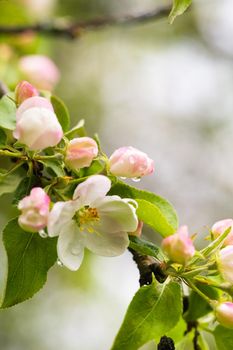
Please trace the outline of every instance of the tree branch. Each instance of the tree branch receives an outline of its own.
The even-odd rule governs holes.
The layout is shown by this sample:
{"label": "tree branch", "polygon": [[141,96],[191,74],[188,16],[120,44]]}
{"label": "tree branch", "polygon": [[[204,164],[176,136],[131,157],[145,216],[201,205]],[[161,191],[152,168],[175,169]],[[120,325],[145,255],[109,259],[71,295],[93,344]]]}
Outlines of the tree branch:
{"label": "tree branch", "polygon": [[51,23],[40,23],[31,25],[17,26],[0,26],[0,35],[17,35],[24,34],[30,32],[58,37],[64,37],[72,39],[78,38],[82,35],[84,31],[88,31],[114,25],[131,25],[139,23],[143,23],[159,19],[168,16],[171,10],[171,6],[165,6],[157,9],[153,11],[138,15],[133,16],[115,17],[99,18],[75,23],[66,23],[62,20],[56,20]]}

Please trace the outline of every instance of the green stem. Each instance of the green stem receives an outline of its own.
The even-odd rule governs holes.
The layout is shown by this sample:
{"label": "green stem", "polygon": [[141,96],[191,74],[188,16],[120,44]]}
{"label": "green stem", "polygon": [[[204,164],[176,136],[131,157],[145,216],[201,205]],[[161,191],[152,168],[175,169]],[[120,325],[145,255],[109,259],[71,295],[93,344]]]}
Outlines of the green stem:
{"label": "green stem", "polygon": [[0,155],[5,156],[17,158],[22,158],[27,159],[27,157],[23,156],[23,154],[19,152],[16,152],[14,153],[7,150],[0,150]]}
{"label": "green stem", "polygon": [[208,304],[212,305],[212,300],[206,295],[196,287],[197,286],[188,279],[185,279],[186,284],[197,293],[205,300],[206,300]]}

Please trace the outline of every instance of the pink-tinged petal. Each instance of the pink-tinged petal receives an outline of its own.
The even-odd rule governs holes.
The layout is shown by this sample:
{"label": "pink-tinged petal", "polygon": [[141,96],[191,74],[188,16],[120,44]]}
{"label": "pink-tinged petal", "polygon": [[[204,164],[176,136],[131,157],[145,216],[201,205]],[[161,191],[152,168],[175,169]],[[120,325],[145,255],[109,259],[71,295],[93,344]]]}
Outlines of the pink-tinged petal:
{"label": "pink-tinged petal", "polygon": [[91,206],[91,203],[98,199],[103,198],[111,188],[111,182],[106,176],[102,175],[93,175],[83,182],[83,183],[79,184],[74,192],[73,197],[74,200],[77,199],[82,203],[82,206],[89,205]]}
{"label": "pink-tinged petal", "polygon": [[73,169],[77,170],[81,168],[90,166],[91,163],[98,153],[98,146],[95,140],[89,137],[79,137],[81,138],[76,138],[71,140],[68,145],[66,151],[66,155],[65,160],[67,165],[72,169]]}
{"label": "pink-tinged petal", "polygon": [[28,55],[22,57],[19,61],[19,66],[21,71],[29,82],[35,85],[38,89],[42,89],[51,90],[58,83],[60,76],[59,70],[53,61],[49,58],[45,56],[41,55]]}
{"label": "pink-tinged petal", "polygon": [[19,107],[17,110],[16,115],[16,120],[18,121],[21,117],[24,112],[29,109],[36,107],[41,108],[45,108],[51,110],[49,111],[54,111],[53,107],[50,101],[43,97],[38,96],[34,96],[34,97],[27,98]]}
{"label": "pink-tinged petal", "polygon": [[230,245],[220,250],[218,258],[218,267],[221,274],[226,281],[232,284],[233,284],[233,245]]}
{"label": "pink-tinged petal", "polygon": [[216,312],[216,317],[220,324],[227,328],[233,329],[233,303],[229,302],[225,302],[220,304],[216,307],[215,314]]}
{"label": "pink-tinged petal", "polygon": [[184,225],[180,227],[176,233],[167,237],[163,239],[162,244],[162,248],[169,258],[169,259],[173,261],[181,264],[185,264],[192,258],[195,253],[195,248],[191,239],[188,234],[188,227]]}
{"label": "pink-tinged petal", "polygon": [[211,229],[214,239],[221,235],[230,227],[232,227],[228,235],[224,241],[224,246],[231,245],[233,244],[233,220],[231,219],[225,219],[217,222],[213,225]]}
{"label": "pink-tinged petal", "polygon": [[55,203],[49,215],[48,222],[48,235],[51,237],[58,236],[62,231],[71,221],[75,213],[79,208],[80,207],[78,202],[72,201],[68,201],[66,202],[59,202]]}
{"label": "pink-tinged petal", "polygon": [[78,230],[77,224],[71,220],[66,226],[65,225],[59,235],[57,247],[58,257],[63,264],[68,268],[73,271],[78,270],[82,262],[84,254],[84,250],[83,239]]}
{"label": "pink-tinged petal", "polygon": [[153,160],[148,157],[145,153],[138,150],[131,146],[129,147],[122,147],[116,150],[111,156],[109,160],[110,170],[114,175],[124,177],[132,178],[141,177],[150,174],[154,171],[154,164]]}
{"label": "pink-tinged petal", "polygon": [[94,229],[98,232],[113,233],[122,231],[123,232],[128,232],[135,231],[138,225],[138,221],[136,213],[136,208],[132,205],[121,199],[118,199],[114,196],[107,196],[94,203],[97,209],[100,220],[95,223]]}
{"label": "pink-tinged petal", "polygon": [[63,132],[61,127],[54,112],[46,108],[36,107],[32,107],[34,108],[27,109],[20,117],[16,124],[16,129],[13,134],[15,138],[19,140],[21,143],[26,145],[31,150],[40,150],[57,145],[60,141],[63,135]]}
{"label": "pink-tinged petal", "polygon": [[25,230],[31,232],[37,232],[46,227],[48,222],[50,198],[42,188],[36,187],[31,190],[30,195],[25,197],[20,201],[18,205],[18,209],[21,210],[21,214],[18,220],[20,226]]}
{"label": "pink-tinged petal", "polygon": [[105,233],[101,232],[103,233],[83,233],[83,238],[85,246],[91,251],[96,254],[102,256],[111,257],[120,255],[124,253],[127,248],[129,244],[129,242],[128,235],[124,232],[116,232],[115,234],[111,234]]}
{"label": "pink-tinged petal", "polygon": [[16,86],[15,91],[15,97],[17,104],[21,104],[27,99],[39,95],[39,93],[35,87],[26,81],[22,81]]}
{"label": "pink-tinged petal", "polygon": [[128,232],[129,235],[139,237],[141,236],[143,227],[143,223],[144,222],[140,221],[138,222],[138,226],[136,230],[132,232]]}

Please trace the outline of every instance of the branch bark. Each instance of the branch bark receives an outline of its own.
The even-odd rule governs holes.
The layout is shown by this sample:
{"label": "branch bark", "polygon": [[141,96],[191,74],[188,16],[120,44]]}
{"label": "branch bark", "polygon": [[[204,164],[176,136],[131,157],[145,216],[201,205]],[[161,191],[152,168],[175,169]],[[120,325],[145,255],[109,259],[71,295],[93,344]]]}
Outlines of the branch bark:
{"label": "branch bark", "polygon": [[0,35],[19,35],[24,34],[30,32],[57,37],[65,37],[71,39],[75,39],[80,37],[85,31],[89,31],[99,29],[107,26],[118,25],[133,25],[139,23],[144,23],[162,18],[168,16],[171,10],[171,6],[167,6],[165,7],[158,8],[153,11],[138,15],[133,16],[115,17],[99,18],[91,20],[79,22],[70,23],[66,23],[62,20],[58,19],[51,23],[40,23],[31,25],[17,26],[0,26]]}

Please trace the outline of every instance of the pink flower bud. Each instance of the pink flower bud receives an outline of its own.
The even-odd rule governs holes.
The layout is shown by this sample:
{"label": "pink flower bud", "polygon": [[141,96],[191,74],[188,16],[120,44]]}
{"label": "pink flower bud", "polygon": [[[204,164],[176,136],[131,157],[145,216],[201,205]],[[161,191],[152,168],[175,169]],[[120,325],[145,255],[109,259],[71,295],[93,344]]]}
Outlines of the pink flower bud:
{"label": "pink flower bud", "polygon": [[224,241],[224,246],[231,245],[233,244],[233,220],[231,219],[227,219],[216,222],[214,225],[213,225],[211,230],[215,239],[222,234],[230,227],[232,227],[228,235]]}
{"label": "pink flower bud", "polygon": [[58,121],[51,104],[48,100],[42,97],[35,96],[25,100],[18,109],[16,113],[16,128],[13,134],[16,139],[23,144],[25,144],[31,150],[40,150],[57,145],[63,137],[63,132],[61,126]]}
{"label": "pink flower bud", "polygon": [[133,232],[129,232],[129,235],[140,237],[142,232],[143,224],[143,222],[142,221],[138,221],[138,225],[137,229]]}
{"label": "pink flower bud", "polygon": [[60,77],[60,74],[58,69],[54,62],[49,58],[45,56],[41,55],[27,55],[29,56],[24,56],[20,59],[19,64],[20,69],[24,76],[28,80],[33,84],[39,89],[43,89],[50,90],[56,85]]}
{"label": "pink flower bud", "polygon": [[220,250],[218,258],[218,267],[221,274],[226,281],[232,284],[233,284],[233,245],[230,245]]}
{"label": "pink flower bud", "polygon": [[116,150],[111,156],[109,160],[110,162],[110,169],[111,173],[117,176],[125,177],[130,178],[135,178],[150,174],[154,171],[154,162],[144,153],[130,146],[128,147],[122,147]]}
{"label": "pink flower bud", "polygon": [[229,328],[233,329],[233,303],[229,302],[225,302],[218,305],[215,310],[217,320],[218,320],[220,324],[227,328]]}
{"label": "pink flower bud", "polygon": [[181,226],[176,233],[165,238],[162,242],[162,247],[165,253],[168,255],[169,259],[176,263],[185,264],[192,258],[195,253],[195,249],[192,241],[188,233],[188,227],[186,226]]}
{"label": "pink flower bud", "polygon": [[36,88],[32,85],[26,81],[22,81],[16,86],[15,91],[15,95],[16,101],[18,105],[22,103],[25,100],[29,98],[34,96],[38,96],[39,94]]}
{"label": "pink flower bud", "polygon": [[27,196],[20,201],[18,205],[18,209],[22,211],[22,213],[19,217],[18,221],[20,226],[25,230],[31,232],[37,232],[41,230],[47,226],[49,211],[50,199],[43,189],[39,187],[34,187],[31,191],[29,196]]}
{"label": "pink flower bud", "polygon": [[75,138],[70,141],[67,147],[65,160],[67,164],[71,169],[75,169],[77,170],[81,168],[90,166],[91,163],[98,153],[98,146],[95,140],[89,137],[82,137],[78,138]]}

